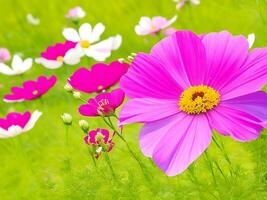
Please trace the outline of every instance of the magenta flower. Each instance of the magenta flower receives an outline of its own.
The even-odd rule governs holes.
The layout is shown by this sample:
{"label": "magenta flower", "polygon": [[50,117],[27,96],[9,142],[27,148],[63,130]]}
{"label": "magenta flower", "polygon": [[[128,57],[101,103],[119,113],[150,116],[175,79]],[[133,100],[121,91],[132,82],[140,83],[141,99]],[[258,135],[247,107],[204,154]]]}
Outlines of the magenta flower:
{"label": "magenta flower", "polygon": [[18,87],[16,86],[11,88],[11,94],[8,94],[4,96],[4,101],[7,102],[15,102],[28,101],[33,100],[40,97],[46,93],[54,86],[57,81],[57,77],[56,76],[52,76],[49,78],[48,78],[44,76],[40,76],[36,81],[32,80],[31,80],[24,82],[22,87]]}
{"label": "magenta flower", "polygon": [[85,143],[89,145],[93,145],[93,146],[95,149],[95,157],[98,158],[102,152],[110,152],[112,149],[114,145],[114,143],[112,140],[112,139],[114,135],[110,135],[109,131],[105,129],[102,129],[98,128],[95,130],[91,130],[88,134],[84,139]]}
{"label": "magenta flower", "polygon": [[79,63],[80,61],[80,56],[74,50],[75,47],[77,43],[69,41],[65,41],[64,43],[58,43],[52,46],[49,46],[45,51],[41,53],[41,58],[37,58],[36,61],[37,63],[41,64],[45,67],[51,69],[55,69],[60,67],[65,63],[70,65],[74,65]]}
{"label": "magenta flower", "polygon": [[110,93],[106,92],[98,95],[94,98],[89,99],[87,104],[84,104],[80,106],[79,111],[81,115],[88,116],[112,116],[115,112],[116,108],[120,106],[123,102],[124,98],[124,93],[121,89],[117,89],[115,90],[114,90]]}
{"label": "magenta flower", "polygon": [[92,70],[89,70],[83,67],[77,70],[68,80],[71,86],[75,89],[86,93],[99,92],[103,90],[107,89],[116,84],[120,79],[122,75],[126,73],[130,65],[116,61],[113,62],[109,64],[99,63],[93,65],[91,69]]}
{"label": "magenta flower", "polygon": [[141,132],[139,141],[141,149],[146,156],[152,157],[154,161],[167,175],[172,176],[182,172],[205,151],[212,139],[212,129],[217,130],[221,135],[229,136],[238,141],[244,142],[257,139],[262,129],[266,127],[267,113],[267,94],[260,90],[267,81],[267,48],[258,49],[248,52],[248,42],[244,36],[232,36],[229,32],[211,33],[199,37],[190,31],[179,31],[169,37],[164,39],[153,47],[150,54],[139,53],[135,58],[128,72],[121,80],[121,87],[131,99],[122,109],[120,116],[120,125],[138,122],[145,124]]}
{"label": "magenta flower", "polygon": [[23,114],[18,113],[14,112],[10,113],[5,117],[7,118],[0,118],[0,138],[5,138],[14,137],[20,134],[28,131],[32,129],[39,118],[42,114],[42,113],[37,110],[31,114],[30,112],[26,112]]}

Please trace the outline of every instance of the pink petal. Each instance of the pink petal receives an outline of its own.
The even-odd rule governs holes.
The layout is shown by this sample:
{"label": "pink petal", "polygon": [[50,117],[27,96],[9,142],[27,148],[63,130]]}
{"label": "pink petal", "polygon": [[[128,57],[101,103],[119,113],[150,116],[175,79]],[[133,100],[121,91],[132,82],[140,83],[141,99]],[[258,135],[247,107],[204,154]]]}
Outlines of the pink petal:
{"label": "pink petal", "polygon": [[202,41],[205,47],[207,59],[207,68],[208,70],[204,84],[208,85],[220,91],[226,83],[232,79],[235,73],[239,71],[241,67],[247,59],[248,51],[248,42],[244,36],[233,36],[228,32],[224,32],[214,33],[210,33],[203,36]]}
{"label": "pink petal", "polygon": [[139,53],[134,59],[130,68],[128,72],[121,78],[120,85],[128,97],[133,98],[143,98],[147,97],[151,98],[170,99],[178,99],[179,95],[182,91],[181,87],[175,82],[173,78],[169,75],[167,66],[165,66],[159,63],[156,58],[150,55]]}
{"label": "pink petal", "polygon": [[205,115],[201,115],[195,116],[185,115],[184,113],[180,113],[176,121],[177,123],[165,131],[165,134],[153,151],[153,159],[157,165],[162,170],[169,176],[173,176],[183,172],[184,170],[188,168],[190,164],[200,156],[206,149],[210,143],[212,138],[212,130]]}
{"label": "pink petal", "polygon": [[134,123],[145,123],[150,122],[164,118],[178,113],[179,111],[177,103],[177,100],[148,98],[135,98],[137,99],[132,99],[130,100],[125,104],[120,112],[119,118],[120,120],[120,125]]}
{"label": "pink petal", "polygon": [[267,121],[267,95],[265,92],[261,91],[257,92],[256,92],[242,96],[227,100],[222,102],[221,105],[229,107],[233,109],[239,110],[255,117],[260,120],[264,122]]}
{"label": "pink petal", "polygon": [[226,85],[222,90],[223,95],[222,99],[229,99],[243,95],[258,91],[267,83],[267,48],[263,48],[265,49],[255,49],[251,52],[250,52],[246,61],[236,74],[235,72],[233,79],[229,81]]}
{"label": "pink petal", "polygon": [[207,69],[206,66],[206,60],[205,49],[199,37],[190,31],[178,31],[171,36],[162,40],[153,47],[151,51],[151,55],[158,59],[161,65],[165,67],[165,69],[177,82],[184,89],[189,87],[192,85],[198,85],[203,83]]}
{"label": "pink petal", "polygon": [[245,142],[257,139],[262,129],[262,127],[259,120],[251,115],[246,113],[229,107],[223,106],[219,106],[212,110],[208,113],[208,116],[211,126],[222,135],[228,135],[232,137],[234,139],[241,142]]}
{"label": "pink petal", "polygon": [[21,127],[22,128],[24,128],[26,124],[27,124],[31,117],[31,113],[30,112],[26,112],[23,114],[12,112],[14,113],[9,113],[6,118],[7,121],[12,125],[17,125]]}

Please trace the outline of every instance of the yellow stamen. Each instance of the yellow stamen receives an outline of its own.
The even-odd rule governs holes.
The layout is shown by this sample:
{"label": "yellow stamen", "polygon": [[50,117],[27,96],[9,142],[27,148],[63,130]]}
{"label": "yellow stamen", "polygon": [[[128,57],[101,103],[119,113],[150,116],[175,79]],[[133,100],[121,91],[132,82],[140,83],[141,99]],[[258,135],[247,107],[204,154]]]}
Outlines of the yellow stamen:
{"label": "yellow stamen", "polygon": [[57,56],[57,59],[55,60],[59,61],[63,61],[63,57],[61,56]]}
{"label": "yellow stamen", "polygon": [[89,41],[85,40],[83,40],[80,42],[80,46],[83,48],[89,48],[90,46],[90,45]]}
{"label": "yellow stamen", "polygon": [[34,90],[32,93],[33,95],[37,95],[38,94],[38,90]]}
{"label": "yellow stamen", "polygon": [[197,114],[204,113],[212,109],[219,104],[220,100],[220,94],[214,89],[208,86],[202,85],[198,85],[200,86],[194,86],[187,88],[189,89],[184,90],[180,97],[179,102],[179,109],[189,114]]}
{"label": "yellow stamen", "polygon": [[152,25],[151,28],[151,30],[156,30],[158,28],[156,26]]}

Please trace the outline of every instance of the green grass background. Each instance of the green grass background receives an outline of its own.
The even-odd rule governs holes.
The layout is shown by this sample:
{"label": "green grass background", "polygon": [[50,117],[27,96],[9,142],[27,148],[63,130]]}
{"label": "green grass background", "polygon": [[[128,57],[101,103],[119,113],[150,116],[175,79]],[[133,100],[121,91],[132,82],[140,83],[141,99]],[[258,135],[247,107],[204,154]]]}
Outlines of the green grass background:
{"label": "green grass background", "polygon": [[[3,116],[10,111],[40,110],[44,113],[33,130],[17,137],[0,141],[0,200],[36,200],[40,199],[55,200],[71,199],[76,200],[83,199],[134,199],[169,199],[189,200],[206,199],[253,199],[262,200],[267,199],[267,164],[266,160],[267,150],[267,138],[264,132],[257,141],[246,143],[236,142],[229,138],[222,137],[215,133],[218,141],[225,146],[223,152],[213,142],[209,147],[205,157],[205,153],[186,171],[182,174],[174,177],[168,177],[163,173],[147,158],[143,157],[138,146],[138,136],[141,125],[130,125],[124,128],[124,134],[131,146],[145,165],[151,178],[151,183],[145,179],[137,163],[129,154],[126,147],[119,138],[115,138],[116,145],[110,155],[114,170],[119,182],[114,180],[104,159],[100,158],[97,162],[97,170],[93,164],[83,140],[84,135],[78,126],[78,120],[83,118],[77,114],[77,108],[80,103],[68,95],[63,89],[66,79],[80,66],[90,67],[95,61],[84,58],[81,64],[76,66],[65,66],[56,70],[49,70],[35,63],[32,69],[22,76],[16,77],[8,77],[0,74],[0,81],[4,86],[0,91],[0,99],[7,93],[12,85],[17,85],[28,79],[34,79],[41,74],[49,75],[56,74],[59,78],[58,84],[40,100],[15,104],[6,104],[0,101],[0,115]],[[102,22],[107,26],[103,38],[120,33],[123,37],[123,43],[120,49],[112,54],[108,61],[127,56],[132,52],[142,51],[146,52],[161,38],[152,36],[143,37],[137,36],[133,30],[142,15],[153,16],[160,15],[170,18],[177,13],[178,19],[173,26],[178,29],[189,29],[199,33],[224,30],[228,30],[235,34],[248,34],[255,31],[256,37],[255,46],[267,46],[267,2],[263,0],[201,0],[200,6],[186,6],[179,11],[175,10],[175,4],[170,0],[61,0],[0,0],[0,46],[9,48],[12,54],[19,52],[26,57],[37,57],[47,46],[64,40],[61,33],[63,28],[72,25],[63,18],[69,8],[79,5],[85,9],[87,16],[81,21],[93,23]],[[70,113],[74,116],[73,125],[69,131],[70,143],[66,147],[65,140],[65,128],[59,117],[64,112]],[[40,18],[41,22],[39,26],[34,26],[27,23],[26,18],[28,12]],[[99,119],[87,119],[91,128],[106,127]],[[70,158],[71,168],[67,166],[67,158]],[[225,154],[229,156],[230,162],[227,162]]]}

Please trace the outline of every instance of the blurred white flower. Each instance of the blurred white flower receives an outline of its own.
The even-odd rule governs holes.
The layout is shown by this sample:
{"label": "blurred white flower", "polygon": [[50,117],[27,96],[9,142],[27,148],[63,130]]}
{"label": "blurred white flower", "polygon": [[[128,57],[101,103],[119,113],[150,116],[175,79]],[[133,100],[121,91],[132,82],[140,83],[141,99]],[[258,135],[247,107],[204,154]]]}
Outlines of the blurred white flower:
{"label": "blurred white flower", "polygon": [[40,23],[40,19],[35,17],[30,13],[28,13],[26,17],[29,24],[35,25],[39,25]]}
{"label": "blurred white flower", "polygon": [[32,67],[32,58],[28,58],[23,61],[20,56],[16,55],[14,55],[12,60],[11,67],[3,63],[0,63],[0,73],[7,75],[18,75],[22,74],[28,70]]}
{"label": "blurred white flower", "polygon": [[167,37],[172,35],[173,34],[178,30],[172,27],[171,27],[167,29],[166,29],[163,34]]}
{"label": "blurred white flower", "polygon": [[200,0],[172,0],[177,3],[176,8],[178,10],[182,8],[187,2],[189,2],[194,5],[199,5],[200,4]]}
{"label": "blurred white flower", "polygon": [[151,34],[149,35],[154,35],[160,31],[166,28],[176,21],[177,17],[178,16],[175,16],[169,20],[161,16],[156,16],[152,18],[151,18],[144,16],[140,19],[138,26],[137,24],[135,27],[135,31],[137,35],[146,35]]}
{"label": "blurred white flower", "polygon": [[75,7],[69,10],[67,14],[64,16],[68,19],[76,20],[84,18],[86,15],[85,11],[79,6]]}
{"label": "blurred white flower", "polygon": [[255,35],[256,34],[252,33],[248,35],[247,40],[249,44],[249,48],[251,48],[253,45],[255,41]]}
{"label": "blurred white flower", "polygon": [[105,26],[101,23],[96,24],[93,29],[89,23],[85,23],[80,26],[80,27],[78,31],[72,28],[65,28],[63,31],[63,35],[67,41],[77,42],[77,44],[75,48],[76,53],[81,56],[86,55],[93,58],[97,61],[103,61],[111,55],[111,51],[119,48],[121,44],[122,40],[122,39],[121,35],[117,35],[104,40],[99,42],[100,38],[105,29]]}

